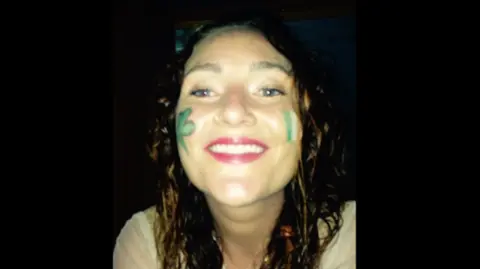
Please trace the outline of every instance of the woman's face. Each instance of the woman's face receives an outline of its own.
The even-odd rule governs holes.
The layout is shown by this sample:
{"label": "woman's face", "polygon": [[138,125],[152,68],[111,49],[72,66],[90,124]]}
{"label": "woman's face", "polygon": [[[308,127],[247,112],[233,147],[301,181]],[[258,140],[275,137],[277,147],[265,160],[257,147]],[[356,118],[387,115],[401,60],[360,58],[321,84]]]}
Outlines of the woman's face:
{"label": "woman's face", "polygon": [[178,150],[183,167],[191,182],[206,195],[220,203],[231,206],[245,206],[266,198],[283,190],[295,174],[300,154],[300,143],[302,134],[301,125],[297,115],[297,94],[289,61],[283,56],[263,37],[256,33],[244,31],[233,31],[210,36],[198,43],[185,66],[185,74],[176,110],[176,130]]}

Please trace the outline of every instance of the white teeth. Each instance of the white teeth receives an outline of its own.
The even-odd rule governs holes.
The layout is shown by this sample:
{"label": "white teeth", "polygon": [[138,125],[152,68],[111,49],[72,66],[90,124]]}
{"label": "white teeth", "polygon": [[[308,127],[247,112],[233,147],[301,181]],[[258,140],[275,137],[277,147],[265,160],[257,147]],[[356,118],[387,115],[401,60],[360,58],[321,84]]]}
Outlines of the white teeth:
{"label": "white teeth", "polygon": [[261,153],[265,150],[263,148],[256,145],[249,144],[247,145],[231,145],[221,144],[217,144],[210,147],[208,148],[213,152],[219,153],[236,154],[257,153]]}

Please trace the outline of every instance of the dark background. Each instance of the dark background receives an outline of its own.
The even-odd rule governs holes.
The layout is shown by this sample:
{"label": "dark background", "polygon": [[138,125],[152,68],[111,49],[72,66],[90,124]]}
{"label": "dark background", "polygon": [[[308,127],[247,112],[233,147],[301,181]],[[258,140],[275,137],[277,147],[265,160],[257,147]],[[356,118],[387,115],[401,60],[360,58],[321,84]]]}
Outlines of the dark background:
{"label": "dark background", "polygon": [[[130,3],[116,4],[113,16],[113,64],[114,106],[114,221],[113,239],[117,236],[125,221],[134,213],[154,204],[156,183],[148,174],[145,146],[147,125],[155,85],[167,61],[181,42],[176,42],[176,30],[185,29],[203,21],[213,19],[226,10],[248,7],[248,1],[238,4],[234,2],[213,0],[205,1],[178,0],[171,4],[149,1],[130,1]],[[355,57],[355,0],[319,1],[315,4],[305,4],[301,1],[265,1],[264,7],[281,14],[304,41],[312,48],[326,52],[326,61],[332,65],[332,73],[335,79],[335,101],[342,109],[350,124],[349,140],[351,151],[355,155],[355,86],[356,82]],[[347,198],[355,199],[355,177],[341,187]],[[355,162],[352,162],[352,169],[355,169]]]}

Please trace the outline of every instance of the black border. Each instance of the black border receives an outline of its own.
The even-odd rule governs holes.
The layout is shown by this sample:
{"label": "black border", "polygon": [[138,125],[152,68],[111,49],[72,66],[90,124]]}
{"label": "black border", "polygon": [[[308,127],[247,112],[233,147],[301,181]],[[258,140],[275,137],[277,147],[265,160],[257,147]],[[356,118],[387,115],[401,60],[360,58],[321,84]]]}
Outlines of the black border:
{"label": "black border", "polygon": [[449,165],[437,160],[448,156],[445,147],[440,144],[432,145],[438,136],[442,136],[439,126],[432,128],[435,118],[431,104],[440,100],[438,95],[443,78],[432,78],[430,74],[446,66],[432,66],[427,59],[430,48],[440,45],[425,41],[432,38],[434,29],[427,31],[425,25],[431,22],[427,13],[418,14],[413,3],[407,3],[403,6],[395,6],[388,3],[376,4],[366,2],[357,4],[357,188],[357,260],[359,268],[412,267],[437,267],[436,262],[446,267],[448,256],[441,252],[450,252],[448,230],[440,221],[446,214],[444,203],[451,195],[439,197],[440,183],[445,176],[441,171]]}

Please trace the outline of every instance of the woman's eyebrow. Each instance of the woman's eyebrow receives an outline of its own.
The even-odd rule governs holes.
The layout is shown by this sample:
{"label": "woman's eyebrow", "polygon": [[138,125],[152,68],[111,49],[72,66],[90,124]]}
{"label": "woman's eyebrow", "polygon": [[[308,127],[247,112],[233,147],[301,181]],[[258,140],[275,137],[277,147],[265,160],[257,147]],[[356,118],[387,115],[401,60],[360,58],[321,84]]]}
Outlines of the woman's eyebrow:
{"label": "woman's eyebrow", "polygon": [[[293,75],[292,74],[292,70],[286,65],[278,62],[262,61],[261,61],[250,64],[250,72],[253,72],[263,70],[276,69],[284,73],[289,76]],[[185,70],[184,77],[190,74],[197,71],[208,71],[216,73],[221,73],[222,69],[221,65],[217,63],[199,63],[201,64],[196,64],[189,68]]]}

